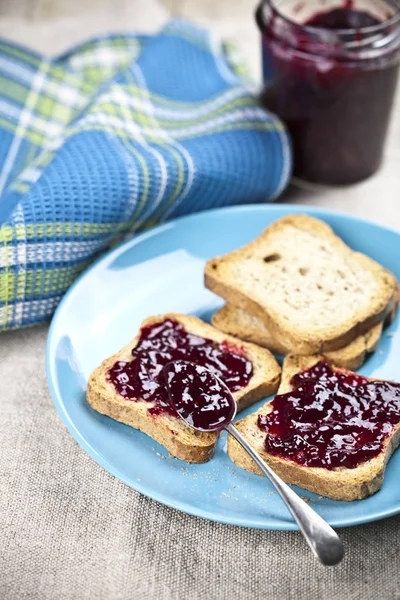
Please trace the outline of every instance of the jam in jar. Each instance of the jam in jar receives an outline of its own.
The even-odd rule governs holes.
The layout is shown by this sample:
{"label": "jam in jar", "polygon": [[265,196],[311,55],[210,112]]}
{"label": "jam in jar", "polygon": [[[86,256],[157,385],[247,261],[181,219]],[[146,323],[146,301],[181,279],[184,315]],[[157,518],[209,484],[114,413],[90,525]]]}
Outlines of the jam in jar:
{"label": "jam in jar", "polygon": [[347,184],[362,180],[373,174],[380,165],[397,82],[400,57],[400,0],[348,0],[344,3],[331,0],[265,0],[259,5],[256,16],[262,35],[264,89],[262,98],[264,105],[284,121],[292,137],[294,157],[294,175],[300,179],[323,184]]}

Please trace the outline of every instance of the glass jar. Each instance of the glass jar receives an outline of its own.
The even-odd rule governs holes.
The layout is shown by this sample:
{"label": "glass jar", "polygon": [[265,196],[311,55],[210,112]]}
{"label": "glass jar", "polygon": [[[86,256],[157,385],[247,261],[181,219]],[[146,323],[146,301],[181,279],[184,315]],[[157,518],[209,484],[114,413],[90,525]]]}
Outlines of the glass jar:
{"label": "glass jar", "polygon": [[329,0],[264,0],[257,9],[256,17],[262,36],[264,90],[262,98],[266,107],[282,118],[291,133],[294,153],[294,175],[308,181],[326,184],[346,184],[362,180],[373,174],[380,165],[397,82],[400,57],[400,0],[347,0],[346,4]]}

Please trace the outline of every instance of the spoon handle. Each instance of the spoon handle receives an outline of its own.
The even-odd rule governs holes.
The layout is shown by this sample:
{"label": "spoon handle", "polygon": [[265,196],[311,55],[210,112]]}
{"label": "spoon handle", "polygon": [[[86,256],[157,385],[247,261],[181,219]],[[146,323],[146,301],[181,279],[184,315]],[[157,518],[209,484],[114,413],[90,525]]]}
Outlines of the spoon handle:
{"label": "spoon handle", "polygon": [[269,479],[283,500],[299,527],[312,551],[322,564],[329,566],[339,563],[343,557],[344,549],[341,541],[336,532],[281,479],[261,457],[253,448],[241,434],[232,423],[224,427],[248,453],[260,469]]}

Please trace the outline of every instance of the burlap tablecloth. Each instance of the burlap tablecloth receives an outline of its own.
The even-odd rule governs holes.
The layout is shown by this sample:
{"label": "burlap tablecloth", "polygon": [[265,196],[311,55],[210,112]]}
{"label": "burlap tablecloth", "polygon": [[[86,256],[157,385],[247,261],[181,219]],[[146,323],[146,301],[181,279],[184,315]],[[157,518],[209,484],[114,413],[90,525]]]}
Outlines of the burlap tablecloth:
{"label": "burlap tablecloth", "polygon": [[322,600],[331,598],[388,600],[400,598],[399,541],[400,517],[341,531],[348,555],[340,566],[326,569],[315,562],[299,533],[251,530],[209,522],[183,514],[152,501],[123,485],[94,462],[78,445],[66,430],[53,405],[45,378],[44,358],[47,326],[0,334],[0,408],[1,422],[0,445],[0,600],[43,600],[218,599]]}

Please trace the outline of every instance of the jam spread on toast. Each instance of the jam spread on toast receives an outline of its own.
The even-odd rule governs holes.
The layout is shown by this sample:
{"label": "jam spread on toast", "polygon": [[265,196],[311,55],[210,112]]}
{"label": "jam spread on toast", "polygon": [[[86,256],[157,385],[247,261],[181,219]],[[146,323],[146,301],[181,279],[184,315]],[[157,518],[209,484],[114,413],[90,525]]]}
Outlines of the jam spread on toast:
{"label": "jam spread on toast", "polygon": [[236,404],[226,386],[207,369],[197,364],[184,361],[175,361],[167,365],[164,370],[169,395],[171,402],[178,414],[192,426],[205,431],[212,431],[219,430],[232,421],[236,411]]}
{"label": "jam spread on toast", "polygon": [[273,410],[268,414],[258,416],[258,426],[267,433],[265,441],[265,449],[270,454],[293,461],[303,466],[331,469],[338,467],[354,468],[361,463],[378,455],[382,452],[386,440],[400,422],[400,384],[383,381],[372,381],[360,375],[344,370],[334,370],[327,361],[320,361],[310,368],[295,375],[291,381],[293,390],[285,394],[277,395],[271,404]]}
{"label": "jam spread on toast", "polygon": [[108,379],[122,397],[128,400],[143,400],[153,404],[148,410],[151,415],[155,416],[165,413],[177,416],[176,411],[170,404],[167,390],[163,379],[162,368],[172,361],[180,360],[189,361],[206,368],[222,379],[231,392],[238,391],[249,383],[253,373],[253,365],[246,357],[245,349],[234,345],[228,342],[218,343],[186,331],[183,325],[171,317],[163,321],[142,327],[136,347],[132,349],[133,361],[117,361],[108,372]]}

